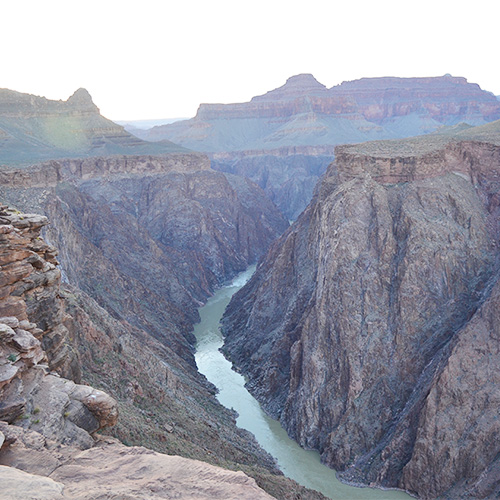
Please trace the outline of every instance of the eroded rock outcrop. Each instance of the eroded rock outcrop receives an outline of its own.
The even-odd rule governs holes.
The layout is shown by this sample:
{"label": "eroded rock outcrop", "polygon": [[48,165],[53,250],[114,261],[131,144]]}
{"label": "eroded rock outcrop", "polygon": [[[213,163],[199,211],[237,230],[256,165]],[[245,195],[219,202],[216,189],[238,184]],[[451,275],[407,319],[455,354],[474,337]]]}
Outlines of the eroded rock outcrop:
{"label": "eroded rock outcrop", "polygon": [[[409,461],[404,467],[400,485],[408,489],[418,491],[423,498],[432,498],[441,495],[451,498],[496,498],[500,492],[498,453],[498,438],[500,427],[498,419],[500,374],[499,351],[500,325],[500,282],[497,281],[489,297],[457,336],[444,369],[436,375],[419,417],[414,449]],[[389,456],[394,445],[389,445],[384,453]]]}
{"label": "eroded rock outcrop", "polygon": [[269,197],[289,220],[295,220],[307,206],[312,197],[318,179],[326,170],[334,155],[334,146],[295,146],[269,150],[251,150],[234,153],[232,152],[214,153],[210,155],[214,169],[224,172],[235,174],[250,179],[263,189]]}
{"label": "eroded rock outcrop", "polygon": [[41,228],[48,222],[44,216],[16,213],[1,206],[0,217],[0,268],[2,279],[0,306],[0,419],[8,423],[16,422],[25,428],[34,428],[47,438],[85,448],[93,444],[92,434],[101,428],[115,425],[118,415],[116,402],[105,393],[60,377],[54,370],[78,379],[80,375],[78,360],[70,347],[68,332],[63,323],[65,316],[62,300],[59,295],[60,271],[56,268],[55,249],[44,242],[39,236]]}
{"label": "eroded rock outcrop", "polygon": [[74,353],[69,345],[66,329],[63,324],[64,311],[59,293],[60,271],[57,267],[57,250],[40,238],[41,229],[48,223],[47,218],[41,215],[23,214],[0,206],[0,264],[2,273],[0,284],[0,317],[6,329],[2,337],[11,345],[19,350],[21,359],[32,360],[34,365],[42,360],[41,348],[48,353],[50,361],[50,369],[57,370],[61,375],[79,381],[79,367]]}
{"label": "eroded rock outcrop", "polygon": [[250,282],[231,300],[224,322],[227,354],[250,379],[248,387],[301,445],[319,449],[325,462],[341,471],[346,481],[402,487],[425,498],[481,498],[496,494],[497,424],[492,416],[496,411],[496,375],[488,375],[498,369],[495,341],[500,324],[496,321],[499,231],[500,151],[499,143],[422,138],[404,142],[377,143],[341,148],[308,209],[271,249]]}

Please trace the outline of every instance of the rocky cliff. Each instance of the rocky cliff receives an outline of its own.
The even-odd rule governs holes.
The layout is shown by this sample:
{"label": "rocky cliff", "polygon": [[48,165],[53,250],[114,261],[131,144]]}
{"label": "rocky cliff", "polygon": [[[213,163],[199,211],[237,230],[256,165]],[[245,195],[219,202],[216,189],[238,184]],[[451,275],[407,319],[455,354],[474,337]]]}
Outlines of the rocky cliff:
{"label": "rocky cliff", "polygon": [[333,149],[336,145],[383,139],[401,138],[434,132],[444,126],[456,125],[461,122],[478,125],[500,119],[500,104],[495,96],[463,78],[448,75],[428,78],[365,78],[341,84],[328,89],[311,75],[303,74],[289,78],[283,86],[245,103],[231,104],[201,104],[196,117],[140,132],[141,138],[153,141],[167,139],[194,150],[210,153],[217,169],[246,176],[259,184],[289,219],[295,219],[311,200],[312,188],[333,158]]}
{"label": "rocky cliff", "polygon": [[[60,292],[60,274],[55,258],[56,250],[40,239],[40,229],[49,222],[42,216],[18,213],[1,206],[0,212],[0,499],[91,499],[109,497],[143,498],[146,491],[149,498],[239,498],[258,499],[273,498],[258,487],[256,483],[242,472],[232,472],[197,461],[156,453],[143,447],[126,447],[117,440],[96,435],[96,431],[116,425],[119,405],[125,420],[134,417],[128,413],[133,406],[118,402],[105,393],[87,385],[80,385],[59,375],[65,372],[76,378],[80,378],[80,360],[86,375],[101,358],[109,362],[112,350],[121,344],[120,364],[128,370],[127,386],[122,391],[158,398],[168,407],[168,418],[173,421],[172,397],[165,396],[166,386],[177,394],[177,400],[187,399],[204,383],[173,375],[178,368],[166,364],[172,357],[158,355],[153,341],[142,335],[147,347],[141,349],[139,332],[115,321],[96,305],[91,319],[88,313],[93,302],[76,290]],[[208,417],[205,425],[216,426],[227,433],[226,427],[234,428],[233,442],[244,448],[239,455],[251,464],[251,439],[245,447],[244,432],[238,435],[229,412],[219,411],[217,424],[212,420],[218,416],[205,411]],[[164,364],[162,374],[156,369],[156,375],[166,377],[168,383],[153,382],[155,360]],[[207,388],[197,397],[217,410]],[[219,438],[222,447],[225,439],[210,429],[214,436],[205,436],[204,446]],[[165,434],[186,432],[171,425],[162,429]],[[117,365],[105,367],[124,383]],[[157,434],[160,430],[157,419],[146,431]],[[143,390],[136,380],[139,376],[151,384]],[[285,489],[294,487],[281,477],[276,479]],[[216,458],[226,465],[224,453],[220,451]],[[102,386],[110,381],[104,375],[97,383]],[[261,481],[266,481],[266,469],[261,466]],[[176,403],[189,412],[189,404]],[[201,433],[191,441],[204,439]],[[78,347],[73,353],[67,350]]]}
{"label": "rocky cliff", "polygon": [[[27,169],[3,170],[0,181],[1,198],[13,203],[18,207],[41,211],[49,215],[50,223],[43,231],[47,239],[59,247],[63,285],[57,293],[59,317],[64,336],[54,353],[67,345],[63,366],[76,364],[78,378],[111,394],[116,400],[122,418],[107,432],[129,445],[146,446],[159,452],[194,458],[232,469],[243,470],[277,498],[321,498],[280,475],[270,456],[261,449],[250,434],[236,427],[234,414],[221,406],[215,398],[215,389],[197,372],[193,355],[192,325],[197,319],[197,308],[216,287],[261,255],[277,235],[286,228],[287,223],[260,189],[249,181],[212,171],[206,156],[181,154],[162,157],[112,157],[53,161]],[[45,315],[54,310],[51,301],[38,302]],[[76,361],[69,363],[69,353],[73,353]]]}
{"label": "rocky cliff", "polygon": [[260,189],[246,181],[230,183],[223,174],[211,170],[208,159],[201,155],[181,154],[162,157],[108,157],[95,159],[54,161],[26,170],[3,171],[0,188],[3,199],[23,209],[38,210],[49,215],[52,223],[47,232],[48,239],[58,246],[63,269],[67,280],[89,294],[117,317],[121,317],[161,338],[168,336],[178,352],[191,359],[190,326],[197,317],[196,309],[218,286],[257,259],[269,245],[287,226],[286,222]]}
{"label": "rocky cliff", "polygon": [[103,117],[87,90],[80,88],[65,101],[55,101],[33,95],[25,94],[6,89],[0,89],[0,164],[31,164],[38,161],[54,158],[81,156],[95,156],[109,154],[158,154],[184,150],[182,148],[167,141],[157,144],[151,144],[141,140],[127,132],[124,128]]}
{"label": "rocky cliff", "polygon": [[467,134],[495,138],[487,142],[439,137],[341,147],[336,152],[336,165],[331,166],[308,207],[296,223],[274,244],[249,284],[234,297],[225,315],[226,353],[249,378],[249,388],[302,446],[319,449],[325,462],[340,471],[347,481],[405,488],[423,498],[487,498],[498,494],[496,422],[496,339],[500,326],[497,320],[500,169],[499,122]]}
{"label": "rocky cliff", "polygon": [[230,183],[223,174],[211,170],[208,159],[201,155],[181,154],[162,157],[108,157],[95,159],[54,161],[25,170],[12,170],[2,172],[0,191],[3,199],[20,208],[48,214],[52,223],[46,233],[49,240],[58,246],[65,279],[94,298],[115,317],[124,319],[164,341],[187,362],[193,364],[191,328],[197,317],[196,309],[218,286],[257,259],[288,224],[258,187],[246,181]]}
{"label": "rocky cliff", "polygon": [[0,420],[9,423],[14,423],[26,429],[34,428],[45,437],[82,448],[88,448],[93,442],[90,434],[104,427],[115,425],[117,417],[117,404],[110,396],[91,387],[80,385],[56,375],[55,371],[78,380],[80,376],[79,364],[76,354],[72,352],[68,332],[64,325],[65,315],[63,303],[59,293],[60,271],[56,268],[55,249],[44,242],[40,237],[40,230],[48,221],[43,216],[15,213],[2,206],[0,210],[0,252],[1,256],[0,341]]}
{"label": "rocky cliff", "polygon": [[[50,361],[50,368],[76,381],[80,379],[79,366],[76,357],[68,343],[67,331],[63,324],[64,311],[59,294],[60,270],[56,268],[56,249],[46,244],[40,237],[40,231],[47,223],[47,218],[39,215],[29,215],[6,211],[4,207],[0,207],[0,218],[2,234],[2,246],[0,262],[2,269],[0,299],[0,317],[16,317],[11,321],[10,328],[20,328],[20,335],[26,335],[26,339],[28,350],[37,362],[42,360],[40,348],[48,353]],[[15,364],[6,366],[12,374],[16,373]],[[6,335],[10,336],[13,332],[9,329]]]}

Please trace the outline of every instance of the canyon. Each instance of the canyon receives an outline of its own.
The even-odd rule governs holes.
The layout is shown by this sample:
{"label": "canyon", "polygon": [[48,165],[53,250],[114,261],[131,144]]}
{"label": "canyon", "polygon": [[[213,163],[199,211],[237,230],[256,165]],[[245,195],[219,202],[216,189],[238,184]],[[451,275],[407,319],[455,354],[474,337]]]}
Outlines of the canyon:
{"label": "canyon", "polygon": [[[5,90],[0,91],[0,291],[0,490],[10,498],[76,498],[89,499],[114,494],[135,498],[148,491],[152,498],[267,498],[315,500],[325,498],[283,476],[273,458],[260,447],[252,434],[236,426],[236,413],[218,403],[216,387],[197,371],[193,325],[200,320],[198,309],[218,289],[251,264],[259,263],[254,277],[231,300],[223,321],[224,353],[248,379],[247,388],[303,448],[319,450],[323,462],[339,471],[339,477],[347,483],[405,490],[424,499],[493,498],[499,494],[497,423],[500,201],[500,120],[500,102],[461,77],[364,79],[327,89],[309,75],[298,75],[278,89],[239,105],[202,105],[195,120],[166,126],[193,137],[217,130],[205,155],[160,138],[163,128],[157,130],[159,142],[148,143],[102,117],[88,93],[82,88],[66,101],[54,101]],[[404,137],[416,131],[430,134],[402,139],[348,144],[364,138]],[[266,121],[271,140],[260,136]]]}
{"label": "canyon", "polygon": [[[206,156],[192,154],[175,154],[162,157],[115,157],[55,160],[27,169],[4,169],[0,177],[0,197],[17,207],[46,214],[51,222],[44,227],[44,238],[58,246],[63,280],[58,296],[64,303],[62,323],[57,336],[42,341],[42,347],[47,352],[49,369],[77,382],[82,380],[111,394],[116,401],[122,418],[107,433],[130,445],[141,445],[160,452],[179,455],[246,472],[272,493],[278,491],[283,499],[304,490],[303,498],[321,498],[283,477],[270,457],[257,444],[250,434],[236,427],[234,414],[220,405],[215,398],[215,388],[198,373],[194,359],[194,339],[191,326],[198,320],[197,309],[218,286],[256,260],[288,225],[276,208],[253,183],[211,170]],[[52,308],[52,302],[39,300],[41,308]],[[62,347],[74,357],[69,361]],[[58,359],[65,360],[59,368]]]}
{"label": "canyon", "polygon": [[215,169],[248,177],[264,189],[288,219],[295,220],[312,198],[314,186],[333,158],[335,145],[385,139],[401,138],[430,133],[464,122],[474,127],[500,119],[500,103],[495,96],[463,78],[450,76],[419,78],[366,78],[346,82],[328,89],[308,73],[290,77],[283,86],[253,98],[249,102],[233,104],[201,104],[194,118],[152,128],[147,131],[129,130],[139,137],[151,141],[168,140],[193,150],[208,153]]}
{"label": "canyon", "polygon": [[[77,316],[67,314],[60,288],[61,273],[57,265],[55,248],[45,243],[40,237],[40,231],[48,222],[47,217],[20,213],[1,206],[0,211],[0,260],[1,264],[0,309],[0,497],[8,499],[88,499],[116,497],[138,498],[145,494],[152,499],[171,498],[172,494],[191,499],[232,497],[254,499],[273,498],[257,486],[254,480],[242,473],[229,471],[198,461],[157,453],[142,447],[125,446],[116,439],[97,435],[97,431],[114,426],[117,422],[119,403],[105,392],[71,381],[80,377],[79,354],[71,340]],[[126,364],[128,345],[135,343],[124,334],[112,340],[124,343],[122,367]],[[88,335],[96,335],[96,330],[89,330],[89,322],[80,324],[80,328]],[[106,332],[99,332],[101,347],[106,341]],[[121,405],[122,419],[131,418]],[[128,384],[133,383],[135,378],[128,376]],[[93,337],[96,349],[99,341]],[[160,391],[154,397],[161,397]],[[152,361],[148,368],[152,371]]]}
{"label": "canyon", "polygon": [[500,213],[500,121],[450,134],[340,146],[306,210],[272,247],[248,284],[233,297],[223,320],[226,356],[248,377],[248,389],[303,447],[320,450],[323,461],[338,470],[346,482],[402,488],[422,498],[495,498],[498,494],[497,394],[499,366],[496,345],[500,327],[498,313]]}
{"label": "canyon", "polygon": [[[123,495],[140,496],[144,489],[156,492],[152,498],[167,498],[175,491],[184,498],[211,498],[230,496],[245,498],[324,498],[284,477],[274,462],[249,433],[235,426],[236,414],[217,403],[215,387],[198,373],[194,357],[193,324],[200,319],[196,310],[223,283],[258,259],[289,224],[259,187],[247,180],[212,170],[208,158],[165,143],[160,149],[132,137],[130,144],[116,149],[105,147],[106,156],[98,156],[99,148],[60,151],[52,146],[29,151],[30,162],[8,161],[0,168],[0,198],[3,202],[1,219],[2,243],[0,314],[2,326],[0,407],[2,424],[0,459],[3,492],[10,498],[23,498],[47,490],[45,498],[94,498],[116,490]],[[38,123],[48,107],[56,114],[62,108],[61,128],[65,128],[67,103],[42,102],[42,112],[39,99],[21,95],[15,115],[22,127],[27,126],[22,116],[31,114]],[[140,463],[145,475],[132,478],[131,468]],[[38,163],[35,158],[43,149],[51,159]],[[76,139],[88,136],[88,130],[71,130]],[[85,108],[90,105],[85,93],[79,91]],[[79,121],[87,113],[71,110]],[[99,114],[96,107],[87,114]],[[96,487],[96,476],[103,478]]]}

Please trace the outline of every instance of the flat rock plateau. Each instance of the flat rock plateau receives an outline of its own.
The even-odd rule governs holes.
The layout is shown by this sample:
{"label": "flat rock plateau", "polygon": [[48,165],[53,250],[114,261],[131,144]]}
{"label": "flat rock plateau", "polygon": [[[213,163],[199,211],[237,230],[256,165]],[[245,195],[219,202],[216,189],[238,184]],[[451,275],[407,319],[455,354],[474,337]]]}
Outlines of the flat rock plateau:
{"label": "flat rock plateau", "polygon": [[500,361],[498,350],[500,319],[499,243],[500,233],[500,121],[450,134],[337,147],[333,163],[316,189],[313,200],[299,218],[271,248],[249,283],[234,296],[223,319],[226,354],[249,379],[248,386],[253,394],[302,446],[319,450],[324,462],[341,472],[341,477],[349,482],[402,488],[422,498],[470,499],[497,498],[500,492],[498,396]]}

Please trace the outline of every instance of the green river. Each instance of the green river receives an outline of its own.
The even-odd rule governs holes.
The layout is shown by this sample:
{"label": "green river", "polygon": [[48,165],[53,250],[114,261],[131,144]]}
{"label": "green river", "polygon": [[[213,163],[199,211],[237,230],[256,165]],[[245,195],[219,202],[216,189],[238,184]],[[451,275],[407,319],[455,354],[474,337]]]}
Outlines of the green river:
{"label": "green river", "polygon": [[224,343],[220,332],[219,323],[225,309],[231,298],[248,280],[256,269],[254,265],[238,276],[228,285],[218,290],[199,311],[201,320],[195,327],[194,333],[197,339],[196,360],[199,371],[219,389],[218,400],[228,408],[236,410],[238,414],[237,425],[253,433],[261,446],[276,459],[283,473],[306,487],[319,491],[333,500],[389,500],[408,499],[413,498],[402,491],[352,487],[342,483],[336,478],[335,471],[323,465],[317,452],[304,450],[294,441],[289,438],[286,432],[277,421],[266,415],[255,398],[246,390],[244,377],[232,370],[231,364],[218,350]]}

